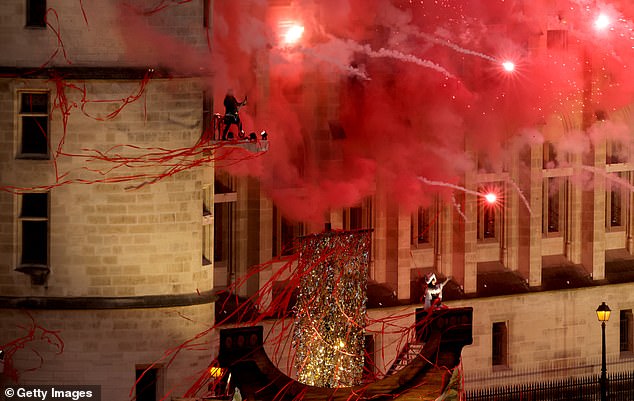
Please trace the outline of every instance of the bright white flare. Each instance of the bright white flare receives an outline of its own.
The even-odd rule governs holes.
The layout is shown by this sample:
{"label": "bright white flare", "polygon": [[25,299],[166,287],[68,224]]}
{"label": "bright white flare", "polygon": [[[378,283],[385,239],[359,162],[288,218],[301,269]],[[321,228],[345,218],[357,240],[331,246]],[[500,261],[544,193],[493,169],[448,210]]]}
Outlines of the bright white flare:
{"label": "bright white flare", "polygon": [[493,193],[488,193],[484,196],[486,200],[489,204],[494,204],[497,200],[497,196]]}
{"label": "bright white flare", "polygon": [[284,44],[291,45],[296,43],[300,40],[303,35],[304,31],[304,26],[297,24],[293,24],[288,28],[286,32],[283,36]]}
{"label": "bright white flare", "polygon": [[611,25],[611,21],[609,16],[605,14],[599,14],[596,19],[595,18],[594,25],[595,29],[600,30],[604,30],[610,26]]}
{"label": "bright white flare", "polygon": [[511,61],[503,61],[502,64],[503,69],[508,72],[511,72],[515,70],[515,64]]}

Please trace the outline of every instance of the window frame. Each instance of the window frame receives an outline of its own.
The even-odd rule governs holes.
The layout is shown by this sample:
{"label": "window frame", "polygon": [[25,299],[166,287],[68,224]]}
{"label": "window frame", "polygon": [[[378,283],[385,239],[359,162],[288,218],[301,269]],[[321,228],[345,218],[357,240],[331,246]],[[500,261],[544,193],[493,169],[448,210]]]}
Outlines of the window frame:
{"label": "window frame", "polygon": [[620,310],[619,332],[620,342],[620,346],[619,348],[621,357],[634,357],[634,316],[631,309],[626,309],[624,310]]}
{"label": "window frame", "polygon": [[420,206],[415,213],[412,214],[411,221],[411,245],[413,249],[427,248],[431,247],[434,241],[436,233],[435,227],[438,223],[437,212],[438,214],[438,206],[436,200],[432,204],[426,207]]}
{"label": "window frame", "polygon": [[[47,25],[46,19],[47,9],[47,0],[26,0],[25,21],[25,28],[32,29],[46,29]],[[38,7],[37,6],[38,10],[34,10],[34,3],[39,2],[43,3],[43,7]],[[34,19],[32,14],[36,11],[43,13],[35,18]]]}
{"label": "window frame", "polygon": [[[498,321],[492,322],[491,331],[491,364],[494,369],[499,368],[509,368],[509,346],[508,321]],[[496,327],[502,328],[503,329],[496,334]]]}
{"label": "window frame", "polygon": [[[621,183],[615,182],[608,180],[607,182],[605,205],[605,228],[606,232],[610,232],[623,231],[626,226],[626,217],[628,214],[629,201],[628,192]],[[629,183],[630,181],[630,175],[629,171],[613,172],[613,174],[621,181]],[[617,203],[619,214],[616,223],[613,219],[613,212]]]}
{"label": "window frame", "polygon": [[[544,177],[542,183],[542,237],[559,237],[563,235],[564,228],[565,206],[565,194],[567,182],[567,177],[554,176],[552,177]],[[557,214],[556,229],[551,231],[551,206],[555,204],[557,205]]]}
{"label": "window frame", "polygon": [[[50,160],[50,154],[50,91],[44,90],[31,89],[29,90],[21,90],[17,92],[17,111],[16,115],[17,121],[18,135],[16,155],[16,159],[37,160]],[[43,118],[44,116],[46,120],[46,126],[44,130],[46,152],[28,152],[25,148],[25,119],[32,118]],[[23,111],[23,96],[28,94],[39,95],[46,94],[46,112],[40,111]],[[39,142],[41,139],[37,139]]]}
{"label": "window frame", "polygon": [[[50,234],[50,192],[27,192],[19,195],[17,219],[18,239],[18,246],[16,260],[17,269],[27,271],[31,268],[41,269],[46,270],[50,269],[50,247],[51,243]],[[37,261],[25,260],[25,252],[28,248],[25,244],[25,231],[24,222],[46,222],[45,245],[45,260],[43,264]],[[46,203],[45,207],[46,211],[46,216],[32,216],[23,214],[25,200],[24,196],[30,194],[46,194]]]}

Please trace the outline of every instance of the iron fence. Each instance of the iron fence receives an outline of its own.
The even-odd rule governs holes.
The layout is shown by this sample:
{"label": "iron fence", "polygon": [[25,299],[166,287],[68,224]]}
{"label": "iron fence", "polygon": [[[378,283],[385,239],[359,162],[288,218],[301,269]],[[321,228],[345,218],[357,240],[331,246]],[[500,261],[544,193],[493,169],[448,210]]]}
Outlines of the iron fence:
{"label": "iron fence", "polygon": [[[601,397],[600,390],[600,375],[592,375],[591,376],[575,377],[536,383],[528,383],[516,385],[507,385],[467,391],[465,400],[472,401],[600,401]],[[634,371],[608,374],[608,401],[634,401]]]}

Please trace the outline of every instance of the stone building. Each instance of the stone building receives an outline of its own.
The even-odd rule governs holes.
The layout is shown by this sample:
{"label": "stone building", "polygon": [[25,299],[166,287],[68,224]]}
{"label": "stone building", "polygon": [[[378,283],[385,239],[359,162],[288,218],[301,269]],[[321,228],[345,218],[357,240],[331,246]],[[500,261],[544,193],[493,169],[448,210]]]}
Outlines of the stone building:
{"label": "stone building", "polygon": [[[159,153],[160,163],[136,159],[157,149],[189,149],[197,143],[208,121],[210,86],[200,59],[173,45],[162,33],[177,33],[179,39],[204,55],[212,17],[210,0],[164,3],[169,12],[143,8],[143,23],[115,0],[98,2],[5,0],[0,7],[2,46],[0,84],[0,187],[0,344],[26,338],[28,346],[11,355],[21,384],[100,384],[103,399],[126,399],[143,369],[151,368],[157,393],[183,394],[214,357],[214,349],[184,349],[170,365],[168,356],[179,346],[214,324],[213,289],[225,288],[249,275],[237,292],[244,297],[254,295],[285,262],[275,262],[255,276],[249,269],[293,251],[289,246],[298,236],[323,231],[323,224],[291,221],[271,199],[255,177],[236,177],[214,170],[211,163],[171,174],[168,153]],[[573,131],[586,131],[608,118],[632,129],[630,107],[610,111],[592,110],[586,104],[565,118],[544,121],[536,130],[553,141],[529,143],[501,165],[493,165],[467,140],[463,149],[476,163],[459,180],[465,191],[456,193],[460,209],[440,196],[414,210],[394,207],[379,181],[375,192],[353,206],[329,210],[324,219],[334,229],[374,229],[370,281],[380,295],[369,312],[374,319],[403,314],[402,327],[413,324],[413,310],[420,305],[421,279],[426,272],[453,278],[444,299],[447,306],[473,306],[473,343],[462,351],[466,387],[598,372],[601,336],[594,309],[604,301],[614,310],[607,329],[610,369],[626,369],[634,353],[632,278],[632,169],[628,147],[600,139],[586,156],[557,154],[556,140]],[[305,140],[306,157],[334,167],[340,160],[337,100],[346,86],[317,74],[302,76],[302,84],[292,94],[306,130],[315,134]],[[373,339],[377,369],[386,372],[396,357],[397,334],[381,334]],[[532,52],[546,52],[566,34],[550,25],[553,15],[544,15],[542,35],[528,41]],[[261,53],[251,57],[263,103],[252,113],[257,117],[267,112],[268,64]],[[477,193],[492,186],[505,195],[501,208],[486,209]],[[270,21],[284,15],[291,1],[271,1],[262,20]],[[580,171],[592,172],[594,177],[618,176],[622,186],[598,178],[590,188],[578,179]],[[278,277],[275,286],[284,287],[286,277]],[[184,61],[174,68],[170,62],[179,57]]]}
{"label": "stone building", "polygon": [[[200,73],[173,69],[148,42],[167,47],[161,35],[179,30],[181,42],[205,54],[210,11],[208,1],[195,2],[154,15],[148,3],[138,10],[113,0],[88,4],[72,1],[15,1],[4,1],[0,7],[2,46],[0,88],[1,173],[0,342],[6,347],[3,383],[63,385],[102,385],[102,400],[130,399],[136,388],[150,387],[136,399],[149,400],[167,392],[184,393],[197,375],[204,371],[212,358],[211,350],[180,350],[188,357],[169,362],[179,346],[210,326],[213,320],[211,257],[202,245],[211,234],[211,225],[203,225],[203,205],[211,201],[212,164],[182,172],[170,171],[170,150],[194,148],[201,136],[207,83]],[[151,153],[162,161],[137,159]],[[135,387],[135,382],[147,368],[148,372]]]}

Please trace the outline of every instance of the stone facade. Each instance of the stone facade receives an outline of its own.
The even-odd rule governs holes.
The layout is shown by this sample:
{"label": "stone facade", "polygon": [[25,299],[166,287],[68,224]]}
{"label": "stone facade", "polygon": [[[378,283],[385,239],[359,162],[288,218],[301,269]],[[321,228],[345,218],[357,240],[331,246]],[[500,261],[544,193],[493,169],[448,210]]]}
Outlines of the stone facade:
{"label": "stone facade", "polygon": [[[178,31],[182,52],[208,50],[202,1],[195,1],[160,14],[144,9],[147,18],[135,20],[134,12],[124,10],[117,0],[84,5],[73,1],[48,1],[47,28],[25,28],[26,1],[7,1],[0,4],[1,36],[5,45],[0,60],[4,73],[0,81],[0,223],[0,344],[10,344],[30,333],[36,336],[10,356],[20,384],[101,384],[102,399],[123,400],[133,397],[137,371],[158,364],[157,392],[183,393],[208,366],[214,351],[210,348],[176,351],[178,347],[213,325],[213,266],[203,262],[205,228],[203,224],[203,199],[213,201],[213,165],[185,167],[203,156],[187,153],[199,142],[203,129],[203,99],[210,82],[188,66],[167,74],[165,69],[176,68],[164,59],[169,43],[160,40],[166,33]],[[23,95],[33,93],[48,96],[48,108],[45,113],[48,152],[24,158],[22,144]],[[23,250],[31,246],[23,224],[26,196],[40,193],[48,194],[44,213],[47,224],[43,261],[25,263]]]}

